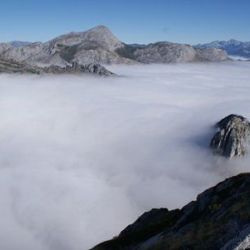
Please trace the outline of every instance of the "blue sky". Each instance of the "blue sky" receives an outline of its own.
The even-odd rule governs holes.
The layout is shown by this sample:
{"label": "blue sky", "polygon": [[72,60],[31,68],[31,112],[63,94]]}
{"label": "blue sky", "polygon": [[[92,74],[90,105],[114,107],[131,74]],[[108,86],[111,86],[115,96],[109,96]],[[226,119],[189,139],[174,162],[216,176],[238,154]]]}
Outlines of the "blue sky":
{"label": "blue sky", "polygon": [[216,40],[226,40],[232,38],[250,42],[250,0],[140,0],[70,0],[5,0],[1,0],[0,5],[0,41],[20,40],[37,41],[46,41],[58,35],[72,31],[83,31],[97,25],[102,24],[108,26],[119,39],[125,42],[132,43],[146,43],[163,40],[195,44],[201,42],[206,42]]}

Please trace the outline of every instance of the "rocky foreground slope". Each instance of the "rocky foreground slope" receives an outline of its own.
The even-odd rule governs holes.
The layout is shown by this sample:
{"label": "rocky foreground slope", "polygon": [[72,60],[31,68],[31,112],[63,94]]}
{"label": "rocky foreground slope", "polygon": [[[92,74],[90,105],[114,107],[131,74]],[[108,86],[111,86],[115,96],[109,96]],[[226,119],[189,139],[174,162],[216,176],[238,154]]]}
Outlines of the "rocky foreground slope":
{"label": "rocky foreground slope", "polygon": [[219,249],[224,250],[242,250],[250,248],[250,173],[245,173],[228,179],[198,195],[197,200],[189,203],[181,209],[169,210],[165,208],[155,209],[145,213],[141,216],[132,224],[126,228],[116,237],[109,241],[104,242],[96,246],[92,250],[169,250],[191,249],[198,250],[215,250]]}
{"label": "rocky foreground slope", "polygon": [[182,63],[186,62],[205,61],[222,61],[227,60],[227,55],[222,49],[206,48],[195,48],[189,45],[165,42],[154,43],[147,45],[130,45],[122,42],[112,34],[112,33],[106,26],[98,26],[96,27],[84,32],[74,32],[57,37],[45,43],[24,43],[23,45],[19,42],[18,46],[12,43],[4,43],[0,44],[0,58],[8,61],[13,60],[19,62],[37,66],[47,66],[54,65],[62,67],[75,62],[79,64],[88,64],[92,63],[105,64],[112,64],[123,63],[127,64],[134,63],[174,63],[178,62]]}

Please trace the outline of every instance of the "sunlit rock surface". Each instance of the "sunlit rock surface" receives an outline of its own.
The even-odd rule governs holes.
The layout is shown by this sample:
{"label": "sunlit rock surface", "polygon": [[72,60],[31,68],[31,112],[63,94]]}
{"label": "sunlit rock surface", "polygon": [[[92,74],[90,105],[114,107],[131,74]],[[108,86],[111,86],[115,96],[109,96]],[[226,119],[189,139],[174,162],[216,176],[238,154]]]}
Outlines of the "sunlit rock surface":
{"label": "sunlit rock surface", "polygon": [[88,64],[92,63],[105,64],[124,64],[147,63],[181,63],[203,61],[224,61],[228,59],[227,55],[223,50],[217,49],[195,48],[190,45],[166,42],[158,42],[145,45],[131,44],[126,44],[121,41],[105,26],[100,25],[83,32],[73,32],[62,35],[44,43],[39,42],[33,43],[24,43],[14,47],[13,43],[4,43],[0,44],[0,58],[7,60],[12,60],[38,66],[48,66],[52,65],[61,66],[65,66],[70,63],[76,62],[80,64]]}
{"label": "sunlit rock surface", "polygon": [[219,121],[216,125],[218,130],[212,139],[210,145],[214,152],[219,154],[223,156],[231,158],[235,156],[243,156],[246,152],[250,134],[250,123],[245,117],[237,115],[232,114]]}

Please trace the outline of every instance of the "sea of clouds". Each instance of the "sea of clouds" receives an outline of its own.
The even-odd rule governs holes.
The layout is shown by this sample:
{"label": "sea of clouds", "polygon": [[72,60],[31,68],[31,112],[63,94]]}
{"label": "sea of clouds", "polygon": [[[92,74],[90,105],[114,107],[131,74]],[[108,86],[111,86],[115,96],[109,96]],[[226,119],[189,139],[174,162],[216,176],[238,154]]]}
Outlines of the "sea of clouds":
{"label": "sea of clouds", "polygon": [[213,124],[228,114],[235,113],[250,117],[250,62],[230,62],[218,64],[206,64],[123,66],[108,67],[120,77],[61,76],[0,75],[0,84],[0,249],[9,250],[85,250],[102,241],[113,237],[145,211],[155,207],[166,207],[170,209],[182,206],[195,198],[197,194],[227,177],[249,170],[250,157],[229,161],[213,155],[208,148],[209,142],[214,132]]}

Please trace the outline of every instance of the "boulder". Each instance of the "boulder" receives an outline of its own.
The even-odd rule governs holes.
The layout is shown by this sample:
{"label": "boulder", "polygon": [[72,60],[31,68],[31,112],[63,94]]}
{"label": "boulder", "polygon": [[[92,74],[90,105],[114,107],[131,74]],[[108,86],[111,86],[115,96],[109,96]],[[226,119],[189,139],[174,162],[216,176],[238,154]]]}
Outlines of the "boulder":
{"label": "boulder", "polygon": [[210,143],[210,147],[212,148],[214,152],[223,156],[230,158],[237,156],[243,156],[247,152],[247,148],[248,142],[250,138],[250,123],[245,117],[238,115],[231,114],[220,121],[216,124],[218,130],[213,137]]}

